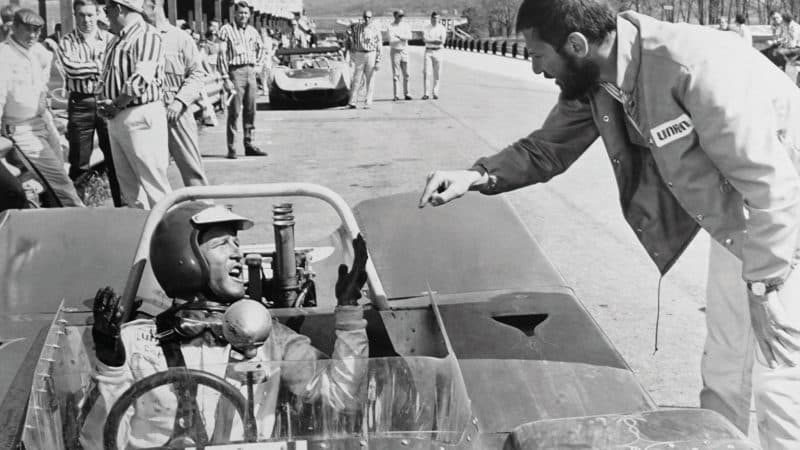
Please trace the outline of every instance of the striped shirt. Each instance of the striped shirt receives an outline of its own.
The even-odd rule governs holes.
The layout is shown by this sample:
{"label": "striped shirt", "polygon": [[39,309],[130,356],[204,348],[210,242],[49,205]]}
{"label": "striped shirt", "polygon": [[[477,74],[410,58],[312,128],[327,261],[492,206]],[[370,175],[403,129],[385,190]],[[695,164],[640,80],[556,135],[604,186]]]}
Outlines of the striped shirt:
{"label": "striped shirt", "polygon": [[383,40],[381,31],[375,23],[366,24],[361,22],[351,25],[352,35],[352,50],[359,52],[369,52],[374,51],[378,52],[378,61],[380,58],[380,51]]}
{"label": "striped shirt", "polygon": [[218,67],[220,71],[224,76],[228,75],[230,66],[251,65],[255,65],[259,63],[263,55],[263,47],[261,38],[258,32],[254,27],[247,25],[243,28],[237,25],[226,24],[220,29],[219,36],[222,46],[218,59]]}
{"label": "striped shirt", "polygon": [[156,29],[140,19],[125,27],[117,38],[110,45],[107,51],[102,78],[102,82],[97,89],[101,91],[104,98],[113,100],[123,93],[133,98],[129,105],[140,105],[162,100],[163,96],[162,88],[164,76],[164,58],[161,37]]}
{"label": "striped shirt", "polygon": [[113,36],[106,31],[99,29],[87,40],[85,35],[76,29],[64,36],[60,42],[58,55],[66,77],[66,88],[70,93],[93,94],[100,76],[106,49]]}

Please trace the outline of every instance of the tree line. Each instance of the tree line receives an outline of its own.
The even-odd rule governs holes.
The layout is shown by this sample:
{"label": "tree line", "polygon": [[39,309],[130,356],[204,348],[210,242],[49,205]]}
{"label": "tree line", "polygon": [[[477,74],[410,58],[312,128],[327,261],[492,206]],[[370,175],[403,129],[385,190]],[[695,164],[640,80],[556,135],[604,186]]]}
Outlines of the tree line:
{"label": "tree line", "polygon": [[[767,24],[771,11],[790,12],[796,17],[800,11],[800,0],[618,0],[617,5],[620,10],[633,10],[663,20],[711,25],[719,23],[720,18],[725,17],[731,24],[737,12],[744,14],[749,24]],[[491,37],[513,37],[517,10],[522,0],[474,0],[461,13],[470,22],[460,28],[476,37],[482,38]]]}

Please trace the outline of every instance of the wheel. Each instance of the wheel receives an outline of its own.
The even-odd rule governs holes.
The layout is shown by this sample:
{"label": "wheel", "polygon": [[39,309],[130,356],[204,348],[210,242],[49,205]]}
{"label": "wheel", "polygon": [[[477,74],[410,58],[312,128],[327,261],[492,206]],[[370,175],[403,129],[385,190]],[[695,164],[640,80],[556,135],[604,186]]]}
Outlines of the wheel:
{"label": "wheel", "polygon": [[[248,413],[247,401],[237,389],[225,380],[213,374],[199,370],[175,367],[162,372],[154,374],[140,380],[127,389],[114,404],[109,412],[103,430],[103,445],[105,450],[118,450],[117,439],[121,420],[128,408],[133,405],[136,400],[144,394],[163,385],[176,384],[188,386],[184,391],[189,391],[193,385],[203,385],[215,390],[232,403],[245,425],[245,440],[249,442],[255,442],[257,434],[254,418]],[[193,431],[187,430],[185,437],[191,438],[195,443],[200,444],[198,436],[192,435]]]}

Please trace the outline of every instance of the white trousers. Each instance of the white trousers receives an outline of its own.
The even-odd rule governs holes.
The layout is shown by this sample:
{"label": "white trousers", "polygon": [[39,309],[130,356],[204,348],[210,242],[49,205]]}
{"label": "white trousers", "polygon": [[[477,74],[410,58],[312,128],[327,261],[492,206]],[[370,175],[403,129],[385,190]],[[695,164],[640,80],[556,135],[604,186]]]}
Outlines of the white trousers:
{"label": "white trousers", "polygon": [[390,49],[390,57],[392,65],[393,81],[393,91],[394,97],[398,97],[398,83],[402,77],[403,96],[409,96],[408,83],[409,79],[408,66],[408,51],[403,47],[402,49]]}
{"label": "white trousers", "polygon": [[168,130],[165,109],[162,103],[158,101],[144,105],[127,108],[108,121],[108,129],[111,149],[123,202],[129,206],[145,209],[149,209],[171,191],[167,176],[167,170],[169,163],[168,140]]}
{"label": "white trousers", "polygon": [[373,79],[375,71],[375,63],[377,55],[375,51],[367,52],[362,52],[352,51],[351,56],[354,65],[350,93],[350,104],[355,105],[358,99],[358,93],[361,87],[363,81],[366,83],[366,98],[365,103],[370,106],[373,100],[374,88]]}
{"label": "white trousers", "polygon": [[432,85],[432,95],[439,96],[439,91],[442,63],[442,51],[426,49],[424,55],[423,82],[423,95],[429,95],[429,91],[428,87]]}
{"label": "white trousers", "polygon": [[[701,407],[717,411],[726,417],[746,434],[748,430],[751,393],[754,397],[759,435],[762,447],[766,450],[800,448],[800,360],[798,366],[772,369],[764,365],[751,325],[746,284],[741,277],[742,263],[722,245],[712,240],[710,249],[706,307],[707,337],[701,364],[701,370],[704,386],[700,395]],[[800,267],[793,272],[779,293],[788,318],[793,324],[800,326]]]}
{"label": "white trousers", "polygon": [[55,131],[50,129],[44,119],[39,116],[14,126],[11,137],[17,146],[41,173],[52,188],[55,194],[64,206],[84,206],[64,168],[64,159],[57,136],[53,135]]}

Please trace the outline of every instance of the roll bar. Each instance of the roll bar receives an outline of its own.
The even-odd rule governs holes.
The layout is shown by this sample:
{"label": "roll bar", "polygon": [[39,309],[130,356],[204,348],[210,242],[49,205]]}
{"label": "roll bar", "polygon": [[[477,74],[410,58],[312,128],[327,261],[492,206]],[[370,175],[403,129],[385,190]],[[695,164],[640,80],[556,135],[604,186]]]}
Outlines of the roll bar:
{"label": "roll bar", "polygon": [[[173,191],[156,204],[147,217],[121,299],[121,304],[124,308],[123,322],[129,320],[131,310],[149,254],[152,235],[157,225],[171,207],[184,201],[206,199],[220,199],[266,197],[286,197],[291,196],[316,198],[329,204],[338,214],[351,241],[361,232],[352,211],[343,198],[333,191],[321,185],[310,183],[271,183],[269,184],[227,185],[187,187]],[[366,269],[372,303],[378,310],[390,310],[385,292],[377,274],[372,258],[367,258]]]}

